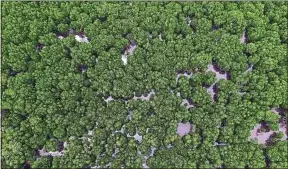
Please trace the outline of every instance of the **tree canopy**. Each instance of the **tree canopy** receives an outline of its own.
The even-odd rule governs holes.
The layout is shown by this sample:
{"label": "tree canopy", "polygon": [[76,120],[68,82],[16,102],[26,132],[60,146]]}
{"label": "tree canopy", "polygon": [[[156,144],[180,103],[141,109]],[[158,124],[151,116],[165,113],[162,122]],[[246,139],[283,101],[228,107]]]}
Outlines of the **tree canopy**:
{"label": "tree canopy", "polygon": [[[287,2],[1,2],[2,19],[2,37],[1,89],[2,149],[1,158],[3,168],[89,168],[94,167],[109,168],[140,168],[146,165],[152,168],[288,168],[287,149],[287,130],[288,104],[287,93],[288,76],[287,33]],[[275,131],[263,145],[248,139],[252,129],[258,124],[262,124],[258,134]],[[177,134],[177,123],[191,123],[191,130],[182,137]],[[286,132],[279,129],[286,124]],[[270,110],[277,109],[278,114]],[[128,60],[124,65],[123,58]]]}

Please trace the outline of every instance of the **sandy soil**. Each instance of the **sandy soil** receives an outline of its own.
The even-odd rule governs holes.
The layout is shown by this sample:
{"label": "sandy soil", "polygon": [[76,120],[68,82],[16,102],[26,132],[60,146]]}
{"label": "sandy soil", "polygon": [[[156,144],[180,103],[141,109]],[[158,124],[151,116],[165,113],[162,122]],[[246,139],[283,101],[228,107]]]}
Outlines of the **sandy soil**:
{"label": "sandy soil", "polygon": [[148,158],[152,157],[157,149],[156,147],[151,147],[151,152],[149,156],[144,156],[144,163],[142,165],[143,168],[149,168],[149,167],[146,162],[147,162]]}
{"label": "sandy soil", "polygon": [[68,146],[67,142],[64,142],[64,143],[63,147],[64,146],[63,150],[59,152],[60,151],[53,152],[49,151],[51,152],[46,152],[45,147],[45,145],[41,150],[37,150],[39,151],[39,155],[42,157],[43,156],[49,156],[50,155],[54,157],[59,156],[63,156],[65,152],[65,148]]}
{"label": "sandy soil", "polygon": [[176,79],[176,83],[178,83],[179,78],[182,76],[184,76],[188,78],[188,79],[192,77],[193,75],[194,74],[190,73],[189,74],[185,72],[184,74],[180,73],[178,73]]}
{"label": "sandy soil", "polygon": [[131,45],[130,43],[129,48],[129,49],[125,51],[125,53],[121,56],[121,60],[122,60],[124,65],[127,65],[128,61],[128,56],[133,55],[133,53],[137,46],[135,45]]}
{"label": "sandy soil", "polygon": [[251,72],[253,70],[253,66],[255,65],[251,64],[253,65],[250,65],[248,69],[243,73],[246,73]]}
{"label": "sandy soil", "polygon": [[177,132],[178,135],[182,137],[183,136],[189,133],[191,129],[191,125],[188,121],[187,123],[178,123]]}
{"label": "sandy soil", "polygon": [[136,132],[137,133],[133,136],[130,136],[128,132],[127,137],[131,137],[129,138],[134,137],[134,139],[138,141],[140,144],[142,141],[142,136],[140,135]]}
{"label": "sandy soil", "polygon": [[64,37],[60,35],[56,37],[59,39],[62,40]]}
{"label": "sandy soil", "polygon": [[182,104],[181,102],[181,106],[185,106],[187,109],[192,108],[194,108],[194,105],[189,103],[190,102],[186,99],[183,99]]}
{"label": "sandy soil", "polygon": [[[283,132],[284,136],[279,140],[283,141],[286,140],[287,136],[286,134],[287,126],[285,125],[283,125],[279,123],[279,130],[277,131],[270,130],[269,132],[257,132],[258,128],[259,130],[261,126],[261,124],[257,124],[251,131],[250,136],[248,139],[249,140],[254,140],[258,142],[258,144],[262,144],[264,145],[269,138],[274,132],[279,133],[279,132]],[[271,113],[274,113],[279,114],[278,110],[277,112],[276,109],[277,108],[272,108],[271,111]],[[280,114],[279,117],[280,119]]]}
{"label": "sandy soil", "polygon": [[[75,35],[75,40],[79,42],[89,43],[88,37],[87,37],[83,34],[81,32],[81,36],[80,33],[78,36],[75,31],[76,30],[71,30],[70,29],[69,34],[71,34]],[[61,35],[57,35],[57,38],[61,40],[65,37]]]}
{"label": "sandy soil", "polygon": [[151,96],[155,94],[155,91],[153,90],[149,93],[148,94],[146,97],[143,95],[142,95],[139,97],[135,96],[135,91],[134,94],[133,100],[137,100],[148,101],[153,97]]}
{"label": "sandy soil", "polygon": [[240,39],[240,43],[246,43],[245,31],[244,33],[243,31],[242,37]]}
{"label": "sandy soil", "polygon": [[106,100],[103,96],[103,98],[106,103],[110,103],[109,102],[114,100],[112,96],[109,96]]}
{"label": "sandy soil", "polygon": [[206,73],[207,72],[211,71],[214,72],[216,75],[216,80],[207,90],[208,94],[210,94],[213,101],[214,103],[214,99],[213,99],[215,94],[216,94],[213,90],[214,85],[220,80],[223,79],[227,80],[227,72],[226,72],[223,74],[221,74],[215,70],[212,64],[209,64],[207,67]]}

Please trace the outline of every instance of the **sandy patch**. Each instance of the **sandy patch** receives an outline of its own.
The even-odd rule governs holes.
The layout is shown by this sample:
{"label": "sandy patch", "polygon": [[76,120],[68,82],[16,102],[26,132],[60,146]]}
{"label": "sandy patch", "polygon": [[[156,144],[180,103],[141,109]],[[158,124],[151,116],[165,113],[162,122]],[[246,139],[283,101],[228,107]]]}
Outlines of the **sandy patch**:
{"label": "sandy patch", "polygon": [[255,65],[251,64],[248,69],[243,73],[246,73],[251,72],[253,70],[253,66]]}
{"label": "sandy patch", "polygon": [[211,64],[210,63],[207,67],[206,73],[207,72],[211,71],[214,72],[216,75],[216,80],[208,89],[207,87],[207,92],[211,97],[214,103],[215,100],[214,99],[216,95],[216,93],[214,89],[212,88],[215,88],[215,84],[221,80],[222,79],[228,80],[227,79],[227,77],[230,75],[226,72],[223,74],[222,74],[218,71],[216,71],[214,66]]}
{"label": "sandy patch", "polygon": [[246,39],[247,41],[246,36],[244,31],[240,39],[240,43],[243,43],[241,44],[246,43]]}
{"label": "sandy patch", "polygon": [[153,89],[150,93],[149,92],[147,96],[142,95],[139,97],[135,96],[136,93],[134,91],[134,97],[131,99],[136,100],[148,101],[153,97],[151,96],[155,94],[155,92]]}
{"label": "sandy patch", "polygon": [[259,130],[257,130],[261,128],[261,124],[257,124],[253,129],[254,130],[251,130],[250,136],[248,140],[254,140],[258,142],[258,144],[262,144],[264,145],[269,138],[274,132],[276,133],[283,132],[284,136],[279,140],[283,141],[286,140],[287,136],[285,133],[286,130],[286,126],[284,125],[280,125],[279,123],[279,131],[275,131],[271,130],[268,132],[259,132]]}
{"label": "sandy patch", "polygon": [[56,37],[59,39],[62,40],[64,37],[60,35]]}
{"label": "sandy patch", "polygon": [[187,123],[178,123],[177,132],[178,135],[182,137],[183,136],[189,133],[191,129],[191,125],[188,121]]}
{"label": "sandy patch", "polygon": [[55,157],[59,156],[63,156],[65,151],[64,149],[68,146],[67,142],[65,142],[63,143],[63,147],[64,147],[62,151],[50,152],[52,151],[48,152],[45,150],[45,146],[40,150],[38,150],[39,154],[41,157],[44,156],[51,156]]}
{"label": "sandy patch", "polygon": [[75,35],[75,37],[76,41],[81,42],[89,43],[88,36],[87,38],[84,34],[83,36]]}
{"label": "sandy patch", "polygon": [[142,165],[143,168],[149,168],[149,166],[147,164],[148,157],[149,158],[153,156],[154,156],[154,154],[157,149],[156,147],[151,147],[151,152],[149,156],[144,156],[144,163]]}
{"label": "sandy patch", "polygon": [[183,102],[182,100],[181,106],[185,106],[187,109],[192,108],[194,108],[194,106],[195,105],[191,104],[190,103],[187,99],[183,99]]}
{"label": "sandy patch", "polygon": [[140,144],[142,141],[142,136],[140,135],[136,132],[137,133],[133,136],[130,136],[130,134],[128,132],[127,137],[131,137],[129,138],[134,137],[135,141],[136,139]]}
{"label": "sandy patch", "polygon": [[125,51],[123,55],[121,55],[121,59],[124,65],[127,65],[128,61],[128,56],[133,55],[134,51],[135,50],[137,46],[136,46],[135,42],[131,43],[130,44]]}
{"label": "sandy patch", "polygon": [[191,78],[193,74],[192,73],[188,73],[186,72],[184,73],[178,73],[176,79],[176,83],[177,83],[180,77],[183,76],[188,78],[189,80]]}
{"label": "sandy patch", "polygon": [[106,99],[103,97],[102,97],[106,103],[110,103],[109,102],[114,100],[112,96],[110,96]]}

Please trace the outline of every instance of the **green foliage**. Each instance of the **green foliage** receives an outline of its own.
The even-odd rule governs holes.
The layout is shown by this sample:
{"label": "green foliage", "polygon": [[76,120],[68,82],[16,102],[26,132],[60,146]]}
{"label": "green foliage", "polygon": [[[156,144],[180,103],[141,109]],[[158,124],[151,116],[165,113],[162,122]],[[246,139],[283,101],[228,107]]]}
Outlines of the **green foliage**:
{"label": "green foliage", "polygon": [[[252,128],[264,120],[271,130],[279,130],[278,121],[287,119],[288,100],[286,96],[288,79],[287,68],[287,2],[120,2],[3,2],[1,7],[3,26],[1,27],[2,39],[1,87],[2,149],[1,161],[4,168],[22,168],[28,164],[33,168],[88,168],[93,166],[119,168],[141,168],[145,159],[149,168],[287,168],[287,140],[280,141],[284,133],[276,134],[270,146],[260,145],[248,140]],[[48,152],[58,152],[61,146],[59,142],[66,142],[69,147],[63,147],[63,156],[39,156],[38,150],[43,147]],[[216,80],[216,73],[207,70],[207,66],[213,62],[217,64],[220,73],[227,73],[228,79]],[[177,126],[179,122],[192,124],[190,132],[181,138],[177,133]],[[128,61],[125,66],[120,57],[133,42],[136,46],[135,50],[127,56]],[[89,43],[76,42],[75,34],[83,34],[88,38]],[[270,108],[281,108],[286,111],[279,115],[271,112]],[[206,91],[214,83],[215,99]],[[185,99],[195,107],[187,109],[181,103]],[[244,33],[246,39],[245,43],[239,42]],[[137,135],[141,136],[143,140],[134,140]],[[150,155],[155,147],[154,157]],[[186,73],[192,73],[188,79]],[[176,80],[178,74],[182,75]]]}
{"label": "green foliage", "polygon": [[51,165],[50,167],[52,160],[52,158],[50,157],[43,157],[39,159],[34,162],[33,163],[31,166],[31,168],[51,168]]}

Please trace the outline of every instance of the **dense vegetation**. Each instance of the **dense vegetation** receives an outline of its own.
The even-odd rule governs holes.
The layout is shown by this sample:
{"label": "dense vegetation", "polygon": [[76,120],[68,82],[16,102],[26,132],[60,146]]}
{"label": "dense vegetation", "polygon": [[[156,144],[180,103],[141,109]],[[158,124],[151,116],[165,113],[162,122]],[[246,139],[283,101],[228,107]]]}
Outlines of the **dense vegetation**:
{"label": "dense vegetation", "polygon": [[[288,108],[287,89],[288,82],[287,65],[287,2],[205,2],[201,3],[151,2],[120,2],[114,3],[96,2],[3,2],[1,7],[2,17],[1,109],[2,127],[2,166],[9,168],[80,168],[95,166],[105,167],[108,163],[111,167],[140,168],[146,157],[148,167],[207,168],[259,168],[263,167],[288,168],[288,143],[273,137],[268,144],[263,145],[247,140],[254,126],[264,121],[272,130],[277,130],[279,115],[270,112],[271,108],[282,109],[281,120],[287,125]],[[215,73],[206,71],[207,65],[212,63],[229,74],[229,78],[219,80],[214,87],[217,94],[212,100],[206,89],[215,82]],[[181,138],[176,132],[178,122],[188,122],[192,124],[193,131]],[[128,55],[128,62],[125,66],[120,57],[132,42],[137,47],[132,55]],[[65,151],[61,156],[40,156],[39,151],[44,145],[46,152]],[[132,100],[133,96],[146,95],[152,91],[156,91],[150,100]],[[88,37],[89,43],[76,42],[75,37],[77,33]],[[188,99],[195,107],[187,109],[181,105],[182,99]],[[182,75],[176,82],[177,73],[192,73],[191,79]],[[142,141],[138,141],[131,137],[137,133],[143,137]],[[246,39],[244,43],[239,43],[244,31]],[[153,156],[148,157],[152,151],[151,147],[156,148]],[[245,72],[252,64],[254,70]],[[114,100],[105,102],[110,95]],[[124,132],[115,132],[122,128]],[[131,119],[127,116],[131,112]],[[68,146],[63,146],[64,141]]]}

